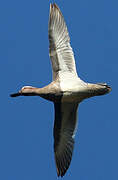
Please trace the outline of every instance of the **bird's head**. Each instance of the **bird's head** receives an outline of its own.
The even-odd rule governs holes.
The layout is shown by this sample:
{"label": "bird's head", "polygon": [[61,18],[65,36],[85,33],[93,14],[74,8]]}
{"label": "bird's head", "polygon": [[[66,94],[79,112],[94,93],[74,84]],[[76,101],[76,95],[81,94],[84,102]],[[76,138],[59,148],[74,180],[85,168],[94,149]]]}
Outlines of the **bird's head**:
{"label": "bird's head", "polygon": [[11,97],[24,96],[29,96],[36,95],[36,91],[35,93],[36,88],[31,86],[25,86],[20,89],[22,90],[20,90],[16,93],[14,93],[10,95]]}

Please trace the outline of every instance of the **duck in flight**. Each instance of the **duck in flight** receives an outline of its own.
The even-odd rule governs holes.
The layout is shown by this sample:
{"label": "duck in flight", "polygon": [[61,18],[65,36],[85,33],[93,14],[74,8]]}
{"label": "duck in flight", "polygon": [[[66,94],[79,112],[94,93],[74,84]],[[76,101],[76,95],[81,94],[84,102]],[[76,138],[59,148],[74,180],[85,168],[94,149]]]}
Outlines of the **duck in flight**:
{"label": "duck in flight", "polygon": [[74,140],[77,124],[77,112],[78,106],[84,99],[109,93],[112,89],[105,83],[96,83],[98,84],[87,83],[80,79],[77,74],[74,56],[73,51],[70,44],[70,39],[66,24],[65,23],[64,18],[58,6],[54,3],[55,4],[50,4],[49,25],[48,29],[49,39],[49,53],[51,61],[53,74],[53,78],[52,82],[48,85],[42,88],[38,88],[30,86],[26,86],[21,89],[18,93],[11,94],[11,97],[24,96],[39,96],[50,101],[54,102],[55,114],[55,118],[53,134],[54,136],[54,150],[56,166],[58,176],[64,176],[70,165],[72,157],[74,145]]}

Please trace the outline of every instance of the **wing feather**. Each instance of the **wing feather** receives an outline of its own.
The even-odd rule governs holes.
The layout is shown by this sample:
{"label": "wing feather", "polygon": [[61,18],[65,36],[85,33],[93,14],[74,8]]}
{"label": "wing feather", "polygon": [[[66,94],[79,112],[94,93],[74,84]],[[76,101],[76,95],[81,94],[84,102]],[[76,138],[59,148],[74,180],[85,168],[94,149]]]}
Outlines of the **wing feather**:
{"label": "wing feather", "polygon": [[78,103],[54,103],[55,109],[55,115],[54,132],[54,147],[55,159],[56,163],[57,171],[58,176],[63,176],[66,172],[71,162],[73,152],[74,144],[74,137],[77,124],[77,111]]}
{"label": "wing feather", "polygon": [[77,76],[76,68],[75,63],[74,57],[72,49],[70,45],[70,38],[68,32],[67,27],[65,23],[64,18],[60,10],[56,4],[55,3],[50,5],[50,10],[49,25],[48,29],[49,39],[49,52],[52,64],[53,74],[53,80],[55,80],[59,75],[59,73],[68,72],[75,74]]}

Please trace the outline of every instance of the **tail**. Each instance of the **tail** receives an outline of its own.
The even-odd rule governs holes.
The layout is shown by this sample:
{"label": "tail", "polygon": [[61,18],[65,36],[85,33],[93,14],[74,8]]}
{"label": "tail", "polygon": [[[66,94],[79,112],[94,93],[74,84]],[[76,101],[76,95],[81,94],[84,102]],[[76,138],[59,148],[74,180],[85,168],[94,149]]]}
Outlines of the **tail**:
{"label": "tail", "polygon": [[99,83],[95,84],[98,85],[99,90],[98,91],[98,95],[103,95],[108,93],[112,90],[110,86],[105,83]]}
{"label": "tail", "polygon": [[110,86],[105,83],[100,83],[94,84],[88,83],[88,87],[89,91],[88,89],[89,93],[89,97],[96,96],[104,95],[108,93],[112,90]]}

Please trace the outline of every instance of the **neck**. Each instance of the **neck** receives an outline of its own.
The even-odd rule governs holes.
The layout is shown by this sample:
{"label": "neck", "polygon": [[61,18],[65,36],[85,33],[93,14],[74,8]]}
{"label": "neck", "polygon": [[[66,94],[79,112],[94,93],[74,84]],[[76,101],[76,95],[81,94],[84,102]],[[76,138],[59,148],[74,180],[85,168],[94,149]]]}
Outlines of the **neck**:
{"label": "neck", "polygon": [[24,96],[39,96],[48,100],[53,100],[52,94],[53,94],[50,89],[51,88],[49,88],[46,86],[42,88],[38,88],[29,86],[27,86],[23,87],[18,93],[16,93],[10,95],[11,97]]}

